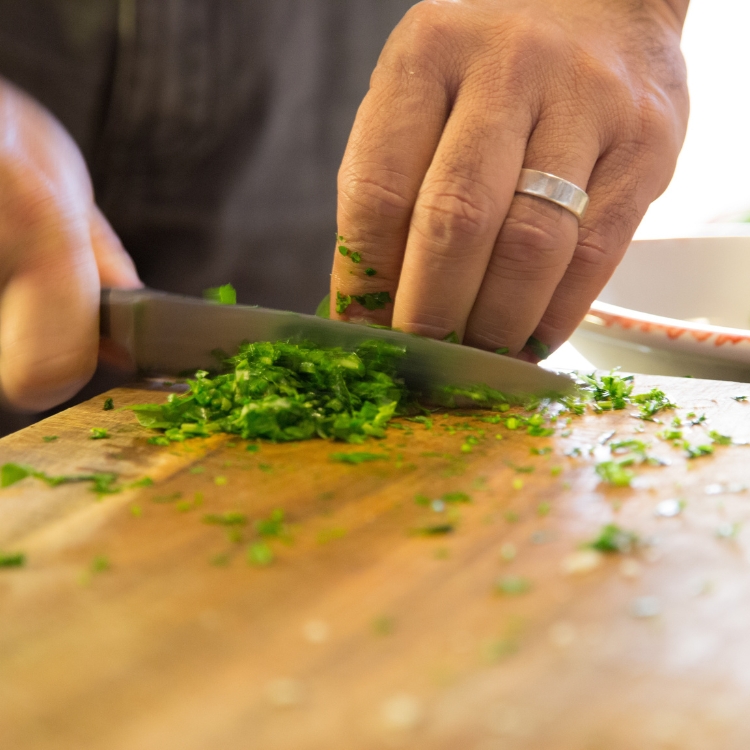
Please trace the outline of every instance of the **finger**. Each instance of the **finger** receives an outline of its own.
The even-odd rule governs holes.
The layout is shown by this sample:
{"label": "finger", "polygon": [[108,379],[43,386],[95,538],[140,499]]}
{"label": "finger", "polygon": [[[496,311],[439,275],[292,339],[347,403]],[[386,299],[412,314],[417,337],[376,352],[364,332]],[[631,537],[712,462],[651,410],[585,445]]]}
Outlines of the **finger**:
{"label": "finger", "polygon": [[632,146],[621,146],[601,158],[594,169],[589,185],[590,204],[581,226],[577,247],[570,263],[533,335],[553,350],[569,338],[617,267],[649,205],[663,190],[670,177],[654,169],[654,155],[634,155]]}
{"label": "finger", "polygon": [[[513,356],[521,351],[540,320],[575,251],[579,233],[578,218],[569,211],[547,200],[523,194],[516,194],[498,236],[479,291],[468,321],[464,342],[470,345],[491,350],[507,347]],[[584,127],[572,128],[569,118],[548,118],[539,122],[528,143],[523,167],[551,173],[585,189],[599,154],[599,141],[594,132]]]}
{"label": "finger", "polygon": [[[331,287],[331,317],[352,319],[360,317],[383,324],[390,323],[392,305],[387,304],[384,309],[367,310],[363,303],[365,294],[379,294],[382,302],[395,297],[412,210],[421,184],[440,138],[450,105],[445,83],[417,69],[414,74],[409,64],[390,66],[386,48],[385,61],[381,62],[373,77],[373,83],[358,112],[339,174],[338,185],[338,232],[343,239],[336,244],[349,250],[345,256],[335,251]],[[342,295],[346,302],[337,304],[337,295]]]}
{"label": "finger", "polygon": [[98,276],[89,234],[88,217],[73,206],[60,205],[56,197],[41,195],[26,208],[30,226],[24,238],[24,252],[20,253],[0,298],[0,390],[5,401],[14,408],[37,411],[51,407],[69,398],[86,383],[94,372],[97,357],[99,292]]}
{"label": "finger", "polygon": [[414,208],[393,317],[393,325],[413,333],[442,338],[454,331],[460,338],[479,289],[497,236],[512,200],[530,128],[530,117],[517,112],[497,111],[485,106],[478,108],[467,94],[465,106],[459,98],[448,122]]}
{"label": "finger", "polygon": [[133,261],[122,245],[118,237],[98,207],[94,205],[91,210],[90,223],[91,242],[99,274],[101,287],[134,288],[141,288],[143,284],[139,278]]}

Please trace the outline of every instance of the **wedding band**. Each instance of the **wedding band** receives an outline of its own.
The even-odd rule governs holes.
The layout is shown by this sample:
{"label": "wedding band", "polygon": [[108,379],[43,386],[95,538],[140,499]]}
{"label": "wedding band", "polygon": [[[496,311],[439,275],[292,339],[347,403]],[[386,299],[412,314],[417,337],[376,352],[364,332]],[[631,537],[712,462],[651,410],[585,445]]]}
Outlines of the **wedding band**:
{"label": "wedding band", "polygon": [[589,198],[586,192],[574,184],[552,174],[530,169],[522,169],[515,192],[534,196],[554,203],[573,213],[580,222],[582,220],[589,203]]}

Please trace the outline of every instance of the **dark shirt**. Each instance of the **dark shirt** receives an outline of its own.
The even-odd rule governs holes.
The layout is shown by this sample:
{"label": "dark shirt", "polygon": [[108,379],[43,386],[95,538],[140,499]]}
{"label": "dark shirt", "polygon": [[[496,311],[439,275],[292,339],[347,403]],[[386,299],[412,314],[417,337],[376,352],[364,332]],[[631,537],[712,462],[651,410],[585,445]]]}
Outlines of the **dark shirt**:
{"label": "dark shirt", "polygon": [[230,282],[238,289],[238,301],[311,313],[327,291],[335,234],[336,174],[357,108],[386,37],[415,0],[0,0],[0,74],[30,93],[61,121],[81,148],[91,171],[98,202],[131,254],[147,286],[196,295],[207,287]]}

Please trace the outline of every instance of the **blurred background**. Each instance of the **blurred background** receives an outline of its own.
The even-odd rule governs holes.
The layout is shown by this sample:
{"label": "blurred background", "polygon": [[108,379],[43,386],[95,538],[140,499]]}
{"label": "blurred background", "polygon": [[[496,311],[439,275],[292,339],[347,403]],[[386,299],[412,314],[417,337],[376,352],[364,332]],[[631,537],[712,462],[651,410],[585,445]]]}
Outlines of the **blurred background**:
{"label": "blurred background", "polygon": [[[708,223],[750,221],[750,98],[745,87],[750,77],[750,46],[747,39],[747,30],[750,26],[750,3],[745,0],[692,0],[684,29],[682,48],[687,62],[691,102],[691,114],[685,143],[679,159],[674,177],[667,191],[651,206],[634,238],[687,237],[704,232]],[[593,366],[567,343],[546,362],[548,367],[566,369],[586,369]]]}

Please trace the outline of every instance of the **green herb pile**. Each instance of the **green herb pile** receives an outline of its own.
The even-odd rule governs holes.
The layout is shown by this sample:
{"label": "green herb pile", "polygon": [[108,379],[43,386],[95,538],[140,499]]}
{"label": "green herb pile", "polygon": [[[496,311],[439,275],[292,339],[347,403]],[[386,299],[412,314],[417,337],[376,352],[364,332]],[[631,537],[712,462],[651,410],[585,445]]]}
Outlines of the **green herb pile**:
{"label": "green herb pile", "polygon": [[396,376],[396,363],[404,349],[385,342],[369,341],[362,344],[352,353],[339,348],[322,348],[309,343],[253,343],[243,345],[237,355],[225,361],[226,371],[212,377],[207,371],[198,371],[193,380],[188,380],[189,392],[183,395],[171,394],[165,405],[143,404],[132,407],[142,425],[165,432],[152,440],[157,445],[220,432],[236,434],[245,439],[261,438],[278,442],[302,440],[318,437],[360,444],[368,436],[383,437],[388,420],[406,408],[408,400],[406,387]]}

